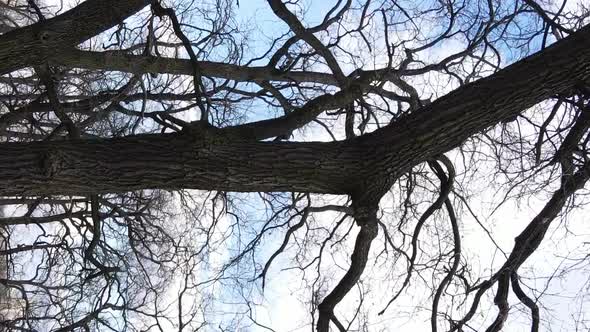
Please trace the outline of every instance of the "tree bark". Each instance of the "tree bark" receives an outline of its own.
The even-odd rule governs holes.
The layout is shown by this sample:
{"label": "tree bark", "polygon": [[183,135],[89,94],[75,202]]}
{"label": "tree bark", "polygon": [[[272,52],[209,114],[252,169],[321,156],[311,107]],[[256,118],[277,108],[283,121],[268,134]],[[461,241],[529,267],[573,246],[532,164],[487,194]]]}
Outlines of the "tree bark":
{"label": "tree bark", "polygon": [[570,94],[574,90],[587,87],[590,82],[590,24],[566,38],[535,54],[513,64],[487,77],[461,87],[410,114],[401,117],[387,126],[370,134],[359,137],[357,141],[376,156],[384,156],[373,167],[386,169],[387,177],[380,173],[377,179],[366,178],[368,182],[395,178],[412,167],[459,146],[468,138],[502,121],[514,118],[527,109],[542,101],[560,94]]}
{"label": "tree bark", "polygon": [[37,65],[46,61],[49,56],[55,56],[110,28],[123,21],[149,4],[152,0],[130,0],[126,1],[108,0],[88,0],[68,11],[53,18],[25,27],[10,31],[0,36],[0,75],[5,74],[29,66]]}
{"label": "tree bark", "polygon": [[356,148],[339,143],[316,143],[226,142],[223,135],[194,135],[184,132],[175,134],[145,135],[123,138],[95,140],[53,141],[37,143],[5,143],[0,150],[0,196],[27,195],[82,195],[101,192],[121,192],[139,189],[156,188],[170,189],[187,188],[246,192],[251,191],[293,191],[343,194],[350,191],[351,182],[345,174],[357,174],[363,159],[363,153]]}
{"label": "tree bark", "polygon": [[[133,73],[154,73],[180,75],[192,75],[192,65],[190,59],[171,58],[141,55],[126,54],[122,52],[105,52],[83,51],[75,49],[70,49],[57,56],[50,58],[49,63],[54,66],[64,66],[70,68],[81,68],[93,70],[118,71]],[[253,81],[312,82],[331,85],[336,83],[333,74],[307,71],[281,71],[265,66],[245,66],[208,61],[198,61],[198,66],[202,71],[202,76],[207,76],[238,81]]]}
{"label": "tree bark", "polygon": [[419,163],[459,146],[464,140],[503,120],[511,118],[533,105],[559,93],[567,92],[590,81],[590,27],[586,27],[533,56],[518,62],[488,77],[462,87],[437,100],[428,106],[400,118],[388,126],[373,133],[339,143],[286,143],[252,142],[231,134],[231,128],[202,133],[195,129],[189,134],[168,134],[88,141],[20,143],[4,143],[0,151],[0,195],[23,195],[76,194],[123,191],[154,188],[186,188],[233,191],[291,191],[379,196],[400,175]]}
{"label": "tree bark", "polygon": [[334,312],[336,305],[341,302],[344,298],[357,283],[365,269],[367,263],[372,241],[375,239],[378,233],[378,225],[377,212],[379,199],[375,198],[374,202],[366,203],[355,203],[354,213],[356,222],[360,227],[351,257],[350,267],[334,288],[322,301],[318,306],[318,320],[316,328],[316,332],[329,332],[330,321],[339,322]]}

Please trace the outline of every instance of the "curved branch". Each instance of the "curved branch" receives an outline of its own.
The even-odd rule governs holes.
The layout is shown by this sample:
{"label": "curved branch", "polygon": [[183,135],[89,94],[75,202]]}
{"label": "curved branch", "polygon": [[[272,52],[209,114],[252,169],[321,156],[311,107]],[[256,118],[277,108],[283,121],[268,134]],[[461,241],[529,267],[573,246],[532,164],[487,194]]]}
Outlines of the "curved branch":
{"label": "curved branch", "polygon": [[372,241],[378,234],[377,207],[372,205],[355,207],[355,219],[360,228],[351,257],[350,267],[336,286],[322,301],[318,306],[319,317],[316,327],[317,332],[329,332],[330,321],[338,321],[334,316],[334,308],[348,293],[358,281],[366,266]]}
{"label": "curved branch", "polygon": [[428,163],[434,171],[441,183],[440,192],[437,198],[426,210],[419,219],[412,234],[412,242],[411,240],[412,253],[409,260],[409,264],[406,277],[400,288],[390,300],[384,308],[377,314],[382,315],[393,302],[400,296],[403,291],[409,284],[413,273],[418,250],[418,241],[421,230],[426,221],[431,217],[434,212],[441,208],[448,198],[448,196],[452,189],[455,175],[455,170],[450,161],[446,156],[442,155],[435,158],[444,164],[447,169],[448,176],[444,174],[444,172],[440,166],[436,161],[429,161]]}
{"label": "curved branch", "polygon": [[[437,325],[438,305],[443,292],[458,270],[461,254],[461,237],[459,232],[459,228],[456,215],[452,204],[447,195],[447,197],[444,202],[449,218],[453,235],[453,262],[451,267],[443,279],[438,287],[433,300],[431,319],[431,326],[432,332],[437,332]],[[442,182],[447,182],[452,181],[452,177],[455,173],[454,168],[451,161],[444,155],[438,158],[440,159],[447,169],[449,176],[445,175],[441,167],[437,165],[437,175]]]}

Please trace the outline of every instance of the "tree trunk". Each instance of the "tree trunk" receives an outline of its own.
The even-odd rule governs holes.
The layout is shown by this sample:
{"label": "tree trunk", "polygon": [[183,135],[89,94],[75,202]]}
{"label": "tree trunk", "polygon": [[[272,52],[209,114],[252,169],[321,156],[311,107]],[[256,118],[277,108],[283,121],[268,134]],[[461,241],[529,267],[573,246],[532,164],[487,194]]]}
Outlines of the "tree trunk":
{"label": "tree trunk", "polygon": [[0,36],[0,75],[5,74],[26,67],[42,63],[50,56],[55,56],[114,26],[140,10],[151,2],[150,0],[128,0],[124,1],[110,0],[88,0],[68,11],[51,19],[28,26],[10,31]]}
{"label": "tree trunk", "polygon": [[404,116],[388,126],[373,133],[340,143],[277,143],[248,141],[231,134],[236,128],[207,133],[147,135],[134,137],[88,141],[17,143],[3,144],[0,150],[0,195],[21,195],[78,194],[123,191],[154,188],[186,188],[233,191],[290,191],[377,196],[389,187],[396,178],[417,164],[457,147],[466,139],[503,120],[512,118],[533,105],[559,93],[567,92],[590,81],[590,27],[585,27],[571,36],[532,56],[518,62],[488,77],[462,87],[437,100],[428,106]]}
{"label": "tree trunk", "polygon": [[27,195],[72,195],[102,192],[121,192],[139,189],[156,188],[170,189],[187,188],[244,192],[251,191],[294,191],[342,194],[349,192],[352,184],[347,175],[359,173],[363,155],[362,151],[340,143],[293,143],[223,142],[222,136],[197,137],[184,133],[176,134],[146,135],[125,138],[94,140],[52,141],[37,143],[5,143],[0,150],[0,196]]}

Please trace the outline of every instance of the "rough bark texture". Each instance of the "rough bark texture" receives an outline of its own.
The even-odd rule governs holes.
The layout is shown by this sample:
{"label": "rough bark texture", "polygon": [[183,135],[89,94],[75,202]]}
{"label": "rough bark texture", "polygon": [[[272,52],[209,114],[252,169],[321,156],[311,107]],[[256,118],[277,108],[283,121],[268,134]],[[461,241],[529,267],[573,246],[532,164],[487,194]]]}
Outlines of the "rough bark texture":
{"label": "rough bark texture", "polygon": [[213,132],[178,135],[150,135],[117,139],[85,141],[4,144],[0,154],[0,195],[77,194],[93,192],[107,192],[154,188],[180,188],[213,189],[232,191],[292,191],[373,195],[387,189],[395,178],[413,166],[460,145],[465,139],[501,121],[515,116],[527,108],[556,94],[569,91],[590,78],[590,28],[587,27],[541,52],[508,67],[491,76],[460,88],[428,106],[401,118],[388,126],[371,134],[340,143],[277,143],[245,141],[223,130]]}
{"label": "rough bark texture", "polygon": [[184,133],[161,135],[145,135],[118,139],[4,144],[0,152],[0,194],[7,195],[87,194],[94,192],[118,192],[149,188],[194,188],[212,190],[243,191],[307,191],[340,194],[350,191],[351,181],[343,174],[359,172],[359,165],[362,161],[362,153],[338,143],[283,143],[223,142],[223,136],[195,136]]}
{"label": "rough bark texture", "polygon": [[[387,170],[387,179],[394,178],[411,167],[458,146],[469,137],[505,120],[511,119],[532,106],[557,94],[568,93],[574,89],[587,85],[590,79],[590,26],[586,26],[571,36],[554,44],[546,49],[509,66],[490,76],[464,86],[438,99],[433,103],[397,120],[386,127],[375,132],[358,138],[359,144],[363,145],[376,156],[384,156],[373,164],[375,168]],[[368,179],[369,183],[377,179]]]}
{"label": "rough bark texture", "polygon": [[69,47],[73,47],[121,22],[128,17],[149,4],[151,0],[130,0],[126,1],[106,0],[89,0],[62,14],[42,22],[8,32],[0,36],[0,75],[25,67],[35,65],[43,62],[50,56],[58,55]]}

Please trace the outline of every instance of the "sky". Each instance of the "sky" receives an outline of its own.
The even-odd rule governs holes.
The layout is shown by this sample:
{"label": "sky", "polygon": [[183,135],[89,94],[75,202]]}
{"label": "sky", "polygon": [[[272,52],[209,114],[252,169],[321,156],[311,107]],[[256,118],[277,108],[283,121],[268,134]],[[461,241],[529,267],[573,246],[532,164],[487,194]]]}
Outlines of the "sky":
{"label": "sky", "polygon": [[[582,257],[590,249],[586,238],[590,233],[590,226],[585,220],[589,210],[585,208],[568,215],[567,220],[557,220],[550,230],[550,234],[536,253],[532,255],[521,271],[527,271],[533,267],[538,280],[530,280],[532,286],[546,290],[541,300],[547,310],[543,312],[543,317],[555,331],[573,331],[575,321],[590,321],[589,302],[584,298],[574,299],[584,291],[588,292],[588,268],[581,268],[565,276],[553,275],[558,268],[571,263],[570,259]],[[535,214],[541,209],[547,198],[530,200],[519,204],[512,203],[506,204],[492,214],[485,201],[492,202],[497,193],[485,183],[481,183],[481,191],[482,203],[472,202],[472,208],[482,220],[486,220],[491,226],[491,233],[504,252],[509,254],[514,244],[514,239],[526,226]],[[277,272],[276,276],[270,278],[265,295],[275,299],[269,301],[267,314],[260,314],[262,321],[279,331],[298,331],[311,330],[304,322],[308,319],[306,307],[300,306],[298,310],[292,310],[297,303],[293,295],[301,287],[298,276],[289,277],[289,273]],[[460,217],[463,244],[465,255],[471,258],[482,271],[494,270],[504,262],[504,257],[494,246],[472,216],[464,212]],[[370,330],[396,331],[429,330],[428,312],[412,315],[415,308],[411,293],[396,302],[395,307],[401,310],[392,312],[389,320],[371,317],[371,321],[377,323]],[[249,16],[265,31],[277,32],[275,21],[262,1],[241,1],[239,13],[247,20]],[[317,1],[307,1],[306,22],[319,22],[331,2]],[[530,327],[527,314],[518,316],[513,313],[505,330],[514,331],[529,331]],[[460,48],[461,44],[445,43],[444,47],[436,48],[434,52],[429,52],[428,57],[442,58]],[[353,303],[339,305],[337,312],[347,312],[346,308],[352,308]],[[313,131],[314,136],[324,140],[330,139],[319,131]],[[569,1],[568,8],[575,8],[582,2]],[[450,91],[451,86],[436,92],[439,96]],[[562,257],[556,252],[571,252],[570,257]],[[512,295],[509,300],[512,306],[519,301]],[[495,308],[489,311],[489,319],[495,317]],[[420,289],[410,288],[410,292],[420,293]],[[459,161],[458,155],[451,153],[455,161]],[[371,307],[370,312],[374,313],[379,306]],[[554,239],[565,239],[567,232],[567,241]],[[318,216],[330,220],[330,217]],[[567,230],[563,226],[567,222]],[[299,328],[291,329],[292,325]],[[288,267],[288,261],[283,263]],[[345,266],[346,262],[339,262]],[[267,29],[270,24],[273,28]]]}
{"label": "sky", "polygon": [[[589,301],[575,299],[581,289],[588,290],[588,271],[586,266],[565,276],[552,274],[558,266],[571,263],[570,259],[579,257],[588,251],[587,237],[590,233],[590,226],[586,221],[589,209],[575,211],[566,219],[555,223],[550,230],[553,240],[548,238],[522,269],[526,271],[534,266],[538,281],[529,280],[538,288],[546,288],[542,301],[547,307],[543,317],[557,331],[570,331],[575,319],[590,321]],[[255,306],[256,319],[262,324],[271,326],[277,331],[310,331],[309,310],[302,302],[304,294],[302,276],[290,270],[282,271],[290,266],[290,254],[279,256],[271,268],[261,306]],[[368,270],[365,275],[373,290],[366,299],[371,331],[424,330],[429,329],[429,311],[416,307],[416,302],[425,296],[426,290],[419,287],[409,289],[414,293],[406,292],[384,316],[379,317],[374,313],[383,308],[383,300],[393,292],[388,283],[379,284],[379,272]],[[491,232],[502,249],[508,254],[514,243],[514,238],[540,209],[546,198],[506,204],[492,214],[490,206],[486,202],[497,200],[495,188],[484,179],[478,185],[482,200],[471,205],[478,215],[492,225]],[[460,222],[465,253],[482,272],[493,270],[503,263],[503,256],[488,239],[473,217],[464,211],[460,216]],[[261,41],[252,43],[251,52],[257,55],[266,45],[266,41],[286,31],[288,27],[274,16],[264,1],[250,0],[240,0],[235,20],[254,25]],[[351,235],[327,265],[332,265],[330,271],[334,280],[338,280],[346,268],[356,228],[353,228]],[[308,1],[306,3],[305,21],[310,25],[319,22],[333,1]],[[357,300],[352,293],[337,308],[337,313],[348,317]],[[512,315],[508,331],[528,331],[528,320]],[[329,136],[318,127],[311,126],[305,133],[307,139],[318,140],[330,140]],[[261,256],[268,255],[280,244],[283,234],[277,234],[267,241]],[[460,46],[451,43],[428,54],[427,57],[442,57]],[[337,218],[333,213],[325,212],[315,215],[317,224],[333,224]],[[246,209],[254,219],[258,210],[253,207]],[[573,257],[561,257],[555,252],[571,252]],[[450,153],[449,157],[458,162],[460,157],[455,153]],[[233,293],[222,291],[219,297],[230,297]],[[249,329],[244,327],[243,331],[259,331],[261,327],[253,327]],[[445,90],[436,92],[439,96],[450,90],[451,85]],[[489,320],[496,312],[492,309],[489,316],[481,319]],[[219,260],[229,257],[229,253],[220,254]],[[254,114],[252,118],[263,117],[262,113]],[[579,312],[582,317],[572,317],[574,312]],[[511,297],[510,304],[516,304],[516,299]],[[252,198],[252,206],[260,203]],[[381,204],[385,209],[389,202],[385,201]],[[245,321],[243,326],[251,326],[250,322]],[[559,241],[567,235],[567,241]]]}

